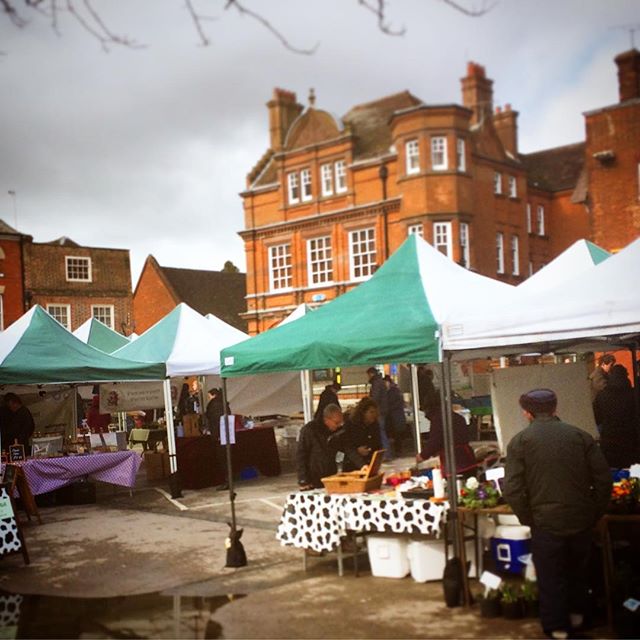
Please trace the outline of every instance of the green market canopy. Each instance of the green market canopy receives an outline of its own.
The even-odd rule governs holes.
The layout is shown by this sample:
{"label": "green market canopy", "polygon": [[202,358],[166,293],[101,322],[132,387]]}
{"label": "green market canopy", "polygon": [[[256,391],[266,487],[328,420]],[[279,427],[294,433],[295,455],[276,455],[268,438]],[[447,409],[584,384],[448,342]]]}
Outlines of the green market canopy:
{"label": "green market canopy", "polygon": [[0,384],[31,384],[150,380],[160,380],[166,377],[165,365],[161,363],[137,362],[113,357],[81,341],[54,319],[40,306],[36,305],[0,334]]}
{"label": "green market canopy", "polygon": [[508,295],[512,287],[462,268],[416,235],[411,235],[369,280],[309,314],[221,351],[222,377],[281,371],[330,368],[338,365],[342,366],[397,362],[407,363],[436,362],[440,360],[439,326],[466,306],[486,306],[499,297]]}
{"label": "green market canopy", "polygon": [[92,317],[75,330],[73,334],[83,342],[105,353],[111,353],[128,343],[130,339],[115,331],[97,319]]}

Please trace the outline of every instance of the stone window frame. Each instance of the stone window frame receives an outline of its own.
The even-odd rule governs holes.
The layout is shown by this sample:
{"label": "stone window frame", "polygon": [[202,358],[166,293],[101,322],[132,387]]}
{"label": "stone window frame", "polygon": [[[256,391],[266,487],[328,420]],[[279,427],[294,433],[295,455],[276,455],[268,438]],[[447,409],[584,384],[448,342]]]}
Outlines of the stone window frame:
{"label": "stone window frame", "polygon": [[349,268],[351,281],[363,281],[368,279],[374,274],[377,263],[377,253],[376,230],[374,226],[349,231]]}
{"label": "stone window frame", "polygon": [[304,168],[300,170],[301,199],[303,202],[307,202],[311,201],[313,197],[312,186],[312,177],[310,168]]}
{"label": "stone window frame", "polygon": [[519,239],[518,235],[513,234],[511,237],[511,247],[512,269],[512,276],[520,276],[520,266],[519,259],[520,261]]}
{"label": "stone window frame", "polygon": [[413,234],[417,235],[422,238],[424,238],[424,223],[415,223],[408,225],[407,230],[407,236],[413,235]]}
{"label": "stone window frame", "polygon": [[322,286],[334,283],[333,264],[333,251],[331,234],[307,239],[307,261],[308,287],[315,287]]}
{"label": "stone window frame", "polygon": [[334,169],[331,163],[325,163],[320,166],[321,182],[321,193],[323,197],[329,196],[333,195],[334,191],[334,183],[333,181]]}
{"label": "stone window frame", "polygon": [[504,237],[504,232],[496,232],[496,273],[500,275],[505,274]]}
{"label": "stone window frame", "polygon": [[460,222],[460,238],[461,260],[461,266],[468,269],[471,269],[470,250],[470,225],[466,222]]}
{"label": "stone window frame", "polygon": [[344,160],[339,160],[334,163],[335,179],[335,187],[336,193],[343,193],[348,190],[346,164]]}
{"label": "stone window frame", "polygon": [[[111,329],[115,331],[115,305],[91,305],[91,317],[98,320],[107,326]],[[106,309],[109,313],[103,313]],[[104,318],[108,318],[106,322]]]}
{"label": "stone window frame", "polygon": [[456,148],[457,170],[460,172],[466,172],[466,142],[464,138],[457,137],[456,142]]}
{"label": "stone window frame", "polygon": [[446,136],[432,136],[430,145],[431,155],[431,168],[435,171],[443,171],[448,169],[447,144],[447,140]]}
{"label": "stone window frame", "polygon": [[[46,308],[47,313],[56,320],[63,326],[71,332],[71,305],[62,303],[47,303]],[[65,313],[60,313],[63,309]]]}
{"label": "stone window frame", "polygon": [[[451,221],[439,221],[433,223],[433,246],[444,255],[450,258],[453,258],[453,226]],[[445,251],[442,250],[444,247]]]}
{"label": "stone window frame", "polygon": [[268,260],[269,288],[270,292],[281,292],[291,290],[293,285],[292,250],[291,242],[283,242],[268,247]]}

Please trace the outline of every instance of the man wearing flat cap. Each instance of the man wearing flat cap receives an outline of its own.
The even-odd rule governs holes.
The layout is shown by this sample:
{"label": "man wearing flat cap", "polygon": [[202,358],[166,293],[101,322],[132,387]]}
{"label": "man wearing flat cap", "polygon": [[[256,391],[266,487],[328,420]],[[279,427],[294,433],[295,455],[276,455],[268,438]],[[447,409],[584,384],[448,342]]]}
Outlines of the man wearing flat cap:
{"label": "man wearing flat cap", "polygon": [[582,624],[586,606],[588,564],[592,529],[605,510],[610,497],[612,481],[607,463],[594,439],[585,431],[561,421],[556,415],[557,397],[552,389],[534,389],[522,395],[518,401],[530,424],[511,439],[507,449],[504,496],[523,525],[531,526],[531,543],[540,596],[540,616],[543,629],[549,638],[569,638]]}

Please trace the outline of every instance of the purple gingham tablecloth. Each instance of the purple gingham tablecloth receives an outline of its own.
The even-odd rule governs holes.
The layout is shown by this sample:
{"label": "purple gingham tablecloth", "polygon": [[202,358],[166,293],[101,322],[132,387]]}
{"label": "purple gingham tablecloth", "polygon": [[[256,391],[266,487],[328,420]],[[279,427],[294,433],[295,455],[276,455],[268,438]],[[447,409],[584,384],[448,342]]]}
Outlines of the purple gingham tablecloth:
{"label": "purple gingham tablecloth", "polygon": [[36,495],[52,491],[87,476],[92,479],[132,488],[135,484],[136,475],[141,464],[142,460],[139,454],[133,451],[117,451],[119,452],[101,453],[51,458],[37,458],[18,463],[23,469],[33,494]]}

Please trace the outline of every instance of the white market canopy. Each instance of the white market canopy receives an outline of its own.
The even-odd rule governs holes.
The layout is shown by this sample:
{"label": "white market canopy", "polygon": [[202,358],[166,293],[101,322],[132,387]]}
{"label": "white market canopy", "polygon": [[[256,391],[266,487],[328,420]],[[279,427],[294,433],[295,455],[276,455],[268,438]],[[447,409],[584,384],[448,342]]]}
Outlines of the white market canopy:
{"label": "white market canopy", "polygon": [[523,292],[530,294],[552,288],[563,282],[569,281],[576,276],[589,271],[609,257],[610,253],[587,240],[582,239],[577,241],[541,269],[522,282],[515,290],[519,293]]}
{"label": "white market canopy", "polygon": [[85,343],[106,353],[111,353],[124,345],[129,343],[129,338],[115,331],[97,319],[92,316],[73,332],[74,335]]}
{"label": "white market canopy", "polygon": [[509,347],[529,347],[544,344],[550,351],[554,344],[583,343],[609,338],[622,342],[628,336],[640,333],[640,289],[637,284],[640,271],[640,238],[616,254],[608,258],[595,267],[540,291],[533,291],[528,296],[514,295],[512,300],[497,300],[479,312],[470,311],[444,324],[443,347],[449,351],[461,351],[475,349],[499,349],[504,353],[509,352]]}
{"label": "white market canopy", "polygon": [[213,375],[220,373],[219,352],[225,347],[230,346],[248,338],[246,334],[214,316],[206,318],[184,303],[180,303],[168,314],[133,341],[114,352],[114,356],[145,361],[158,361],[165,362],[168,376]]}
{"label": "white market canopy", "polygon": [[116,358],[84,343],[67,330],[40,306],[36,305],[0,334],[0,384],[39,384],[120,381],[161,380],[166,376],[165,365],[156,360],[143,362]]}

